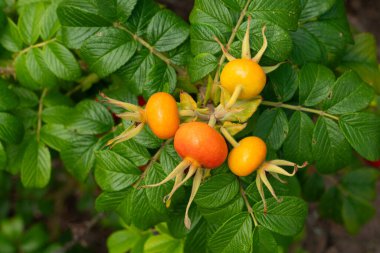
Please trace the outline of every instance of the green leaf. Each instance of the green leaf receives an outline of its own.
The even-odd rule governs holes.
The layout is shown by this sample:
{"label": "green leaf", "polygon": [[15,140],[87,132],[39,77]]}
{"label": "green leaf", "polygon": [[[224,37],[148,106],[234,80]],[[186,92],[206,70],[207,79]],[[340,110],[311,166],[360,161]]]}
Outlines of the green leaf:
{"label": "green leaf", "polygon": [[0,82],[0,111],[7,111],[16,108],[19,104],[20,102],[18,97],[13,91],[13,90],[6,86],[8,85],[5,82],[4,84]]}
{"label": "green leaf", "polygon": [[278,100],[284,102],[290,100],[294,95],[298,87],[298,71],[295,66],[288,63],[284,63],[277,70],[273,72],[268,75],[269,79],[269,84],[273,90]]}
{"label": "green leaf", "polygon": [[190,45],[189,41],[188,40],[186,41],[176,48],[168,52],[167,51],[168,56],[173,64],[180,66],[187,66],[190,58],[191,58]]}
{"label": "green leaf", "polygon": [[21,166],[21,181],[24,187],[33,188],[41,188],[45,187],[48,183],[50,179],[51,169],[51,159],[49,151],[47,147],[43,143],[39,143],[33,138],[32,138],[24,154]]}
{"label": "green leaf", "polygon": [[127,21],[136,5],[136,3],[139,1],[135,0],[117,0],[117,17],[120,22],[124,22]]}
{"label": "green leaf", "polygon": [[340,130],[338,126],[333,120],[323,117],[319,117],[314,129],[312,146],[313,148],[313,154],[316,162],[316,166],[317,170],[321,173],[333,173],[342,168],[350,162],[352,154],[351,149],[349,144]]}
{"label": "green leaf", "polygon": [[42,113],[42,118],[43,122],[51,124],[69,125],[70,122],[73,117],[76,113],[75,109],[67,106],[61,105],[57,105],[59,106],[54,106],[45,108]]}
{"label": "green leaf", "polygon": [[225,204],[234,198],[238,194],[239,190],[239,184],[235,176],[229,173],[230,174],[221,174],[213,176],[201,185],[194,200],[197,205],[206,208],[214,208],[219,207]]}
{"label": "green leaf", "polygon": [[325,55],[325,61],[332,63],[336,62],[341,57],[344,52],[347,43],[349,43],[352,41],[351,34],[347,19],[347,16],[345,12],[345,5],[343,0],[336,0],[334,6],[326,13],[318,18],[318,21],[306,23],[302,26],[315,37],[319,43]]}
{"label": "green leaf", "polygon": [[354,196],[348,196],[343,199],[342,212],[342,216],[345,227],[349,233],[355,234],[360,231],[361,226],[368,222],[375,215],[376,211],[374,207],[368,202]]}
{"label": "green leaf", "polygon": [[60,28],[60,25],[56,11],[57,11],[57,5],[53,3],[47,8],[42,17],[40,21],[40,29],[41,37],[43,40],[47,40],[53,37],[57,32]]}
{"label": "green leaf", "polygon": [[23,46],[23,42],[20,35],[19,30],[16,24],[9,18],[8,19],[8,24],[5,28],[4,31],[0,37],[0,42],[3,47],[8,50],[12,52],[17,52],[22,50]]}
{"label": "green leaf", "polygon": [[325,190],[325,187],[324,180],[323,176],[317,173],[314,173],[308,176],[306,172],[302,175],[305,179],[303,180],[302,187],[303,197],[306,201],[310,202],[314,202],[319,201],[321,197]]}
{"label": "green leaf", "polygon": [[26,89],[22,87],[12,86],[12,90],[18,97],[19,102],[18,106],[19,108],[32,107],[38,105],[38,98],[36,94],[32,91],[28,89]]}
{"label": "green leaf", "polygon": [[196,226],[195,228],[191,230],[189,234],[187,236],[185,241],[184,252],[189,253],[195,252],[200,253],[206,253],[207,245],[207,223],[201,220]]}
{"label": "green leaf", "polygon": [[342,178],[341,183],[343,187],[347,190],[352,193],[352,195],[365,200],[370,201],[374,200],[376,196],[376,184],[377,180],[380,176],[380,174],[377,170],[368,168],[359,168],[361,169],[354,170],[348,173]]}
{"label": "green leaf", "polygon": [[329,109],[326,112],[334,114],[342,114],[356,112],[361,110],[367,107],[371,101],[374,96],[374,92],[372,88],[362,81],[358,75],[354,72],[348,71],[338,78],[328,98],[323,105],[325,109]]}
{"label": "green leaf", "polygon": [[149,73],[147,82],[144,85],[143,92],[143,96],[147,98],[154,94],[154,93],[159,92],[173,93],[176,86],[177,77],[174,68],[167,64],[162,61],[156,63]]}
{"label": "green leaf", "polygon": [[112,151],[108,150],[98,151],[96,154],[95,179],[98,185],[105,191],[117,191],[122,190],[133,184],[139,177],[141,173],[139,169],[135,165],[125,158],[118,154]]}
{"label": "green leaf", "polygon": [[26,65],[26,54],[20,54],[15,60],[15,70],[18,80],[21,84],[22,85],[30,89],[40,89],[41,87],[41,85],[34,80],[31,75]]}
{"label": "green leaf", "polygon": [[171,144],[169,145],[165,145],[160,155],[160,163],[162,166],[165,172],[168,174],[182,161],[182,159],[178,154],[174,148],[175,147]]}
{"label": "green leaf", "polygon": [[73,117],[68,127],[71,129],[75,129],[78,133],[85,134],[98,134],[103,133],[111,129],[113,125],[113,119],[109,111],[101,104],[95,101],[89,100],[84,100],[77,104],[76,109],[77,113]]}
{"label": "green leaf", "polygon": [[[97,198],[95,203],[95,207],[97,211],[118,211],[120,207],[121,207],[123,202],[133,195],[134,188],[130,187],[125,190],[117,191],[110,191],[112,192],[103,191]],[[126,213],[124,209],[122,211]]]}
{"label": "green leaf", "polygon": [[153,149],[158,148],[160,147],[163,141],[160,139],[155,135],[153,133],[147,125],[144,128],[134,139],[137,143],[147,148]]}
{"label": "green leaf", "polygon": [[69,147],[61,151],[61,157],[65,166],[68,171],[80,181],[84,181],[87,177],[90,171],[94,164],[95,158],[94,152],[100,148],[101,144],[97,143],[97,138],[92,136],[81,136],[79,139],[79,137],[72,142]]}
{"label": "green leaf", "polygon": [[69,147],[71,142],[77,137],[75,133],[69,130],[65,127],[63,125],[55,124],[45,124],[41,129],[41,140],[47,145],[51,148],[58,151],[59,152]]}
{"label": "green leaf", "polygon": [[[267,38],[268,44],[267,50],[265,52],[264,56],[278,62],[285,61],[289,55],[292,49],[292,41],[290,36],[288,32],[279,26],[269,21],[261,19],[256,19],[252,18],[250,25],[250,45],[253,50],[257,52],[261,49],[263,42],[263,37],[261,32],[261,28],[266,25],[266,30],[265,34]],[[241,41],[243,40],[248,22],[244,22],[239,28],[237,36]]]}
{"label": "green leaf", "polygon": [[85,40],[86,40],[101,29],[100,27],[71,27],[63,26],[61,29],[62,36],[62,40],[63,44],[69,48],[76,49],[80,49]]}
{"label": "green leaf", "polygon": [[218,60],[217,59],[214,55],[207,53],[201,53],[196,56],[190,61],[189,68],[189,72],[191,79],[192,82],[198,81],[210,73],[216,68],[218,64]]}
{"label": "green leaf", "polygon": [[246,212],[240,213],[232,217],[227,221],[213,234],[209,240],[208,245],[211,252],[221,253],[238,251],[239,252],[251,252],[252,248],[252,239],[253,235],[252,226],[252,218]]}
{"label": "green leaf", "polygon": [[170,218],[167,222],[168,229],[171,235],[176,238],[180,239],[184,237],[196,227],[202,218],[201,214],[198,211],[194,204],[190,207],[189,214],[188,214],[191,221],[191,227],[189,231],[185,226],[184,223],[185,212],[182,211],[186,208],[185,205],[176,205],[174,211],[170,213]]}
{"label": "green leaf", "polygon": [[[283,184],[273,177],[268,177],[268,179],[273,188],[276,193],[277,196],[289,196],[300,197],[301,195],[301,190],[300,185],[297,178],[295,177],[290,177],[280,176],[281,179],[287,182],[286,184]],[[259,191],[258,193],[256,182],[252,182],[246,189],[245,191],[247,195],[254,203],[259,202],[262,200]],[[267,198],[271,198],[272,196],[268,189],[264,187],[264,196]]]}
{"label": "green leaf", "polygon": [[122,253],[127,252],[133,248],[137,243],[140,239],[141,235],[131,230],[122,230],[114,232],[107,238],[107,247],[110,253]]}
{"label": "green leaf", "polygon": [[27,9],[26,7],[24,10],[20,15],[18,22],[18,26],[20,33],[21,37],[25,44],[30,45],[34,44],[38,39],[40,32],[40,21],[45,9],[43,3],[36,3],[34,4],[30,4]]}
{"label": "green leaf", "polygon": [[260,253],[270,253],[277,252],[277,248],[278,246],[276,241],[271,232],[264,227],[263,227],[259,225],[254,228],[253,237],[253,249],[255,249],[255,252]]}
{"label": "green leaf", "polygon": [[246,3],[246,1],[244,0],[222,0],[225,5],[230,8],[236,11],[241,11],[244,7]]}
{"label": "green leaf", "polygon": [[182,19],[177,16],[172,12],[168,10],[162,10],[153,16],[147,28],[147,38],[150,43],[157,51],[164,52],[171,50],[175,48],[184,42],[187,38],[189,34],[188,26]]}
{"label": "green leaf", "polygon": [[288,121],[286,115],[282,109],[277,108],[275,109],[268,109],[263,112],[260,116],[256,124],[253,134],[263,139],[268,146],[270,148],[274,150],[278,150],[282,145],[287,136],[289,130]]}
{"label": "green leaf", "polygon": [[43,52],[43,56],[46,63],[49,69],[58,77],[64,80],[72,81],[77,79],[80,77],[81,73],[79,65],[74,56],[67,48],[56,42],[45,45]]}
{"label": "green leaf", "polygon": [[144,253],[182,253],[183,251],[183,245],[184,247],[182,240],[176,239],[168,235],[164,234],[158,234],[160,235],[153,236],[148,239],[145,243],[144,248]]}
{"label": "green leaf", "polygon": [[160,12],[160,8],[157,3],[156,3],[152,0],[139,0],[136,5],[131,15],[131,16],[126,24],[127,28],[137,35],[140,36],[145,34],[146,30],[146,29],[152,18],[159,10]]}
{"label": "green leaf", "polygon": [[189,18],[191,24],[199,24],[203,25],[204,24],[209,25],[219,30],[221,34],[227,34],[231,33],[233,28],[235,25],[237,18],[237,13],[231,11],[225,6],[216,0],[196,0],[193,8]]}
{"label": "green leaf", "polygon": [[142,94],[144,85],[148,80],[149,73],[156,63],[156,57],[147,50],[143,48],[139,53],[132,57],[128,64],[124,65],[118,72],[121,78],[125,80],[125,84],[133,93],[138,94]]}
{"label": "green leaf", "polygon": [[297,234],[302,231],[307,214],[307,205],[302,199],[294,197],[284,196],[279,204],[274,198],[267,199],[267,212],[265,213],[263,212],[264,208],[262,201],[257,203],[253,206],[253,210],[255,214],[257,220],[259,224],[271,231],[287,236],[293,236]]}
{"label": "green leaf", "polygon": [[339,71],[343,72],[351,69],[355,71],[360,75],[361,79],[368,83],[374,87],[378,94],[380,93],[380,71],[378,66],[377,55],[377,48],[376,41],[373,35],[368,33],[361,33],[354,36],[355,45],[349,45],[346,50],[339,67],[338,68]]}
{"label": "green leaf", "polygon": [[[37,88],[49,88],[54,86],[57,85],[58,80],[54,74],[50,71],[47,65],[43,56],[42,50],[38,48],[32,48],[26,55],[25,63],[26,65],[26,70],[30,76],[33,81],[38,84]],[[17,70],[16,73],[17,75]]]}
{"label": "green leaf", "polygon": [[139,144],[133,139],[132,139],[125,141],[114,146],[111,150],[115,152],[127,159],[133,163],[137,166],[141,166],[146,165],[149,161],[151,157],[151,156],[147,149]]}
{"label": "green leaf", "polygon": [[314,106],[322,101],[327,98],[329,92],[335,81],[335,76],[333,72],[328,68],[321,65],[311,63],[305,65],[300,72],[299,81],[299,102],[306,106]]}
{"label": "green leaf", "polygon": [[303,0],[304,4],[301,14],[300,21],[307,21],[311,19],[315,18],[325,13],[332,8],[335,3],[335,0],[327,0],[323,1],[313,0],[306,0],[308,1],[304,1]]}
{"label": "green leaf", "polygon": [[253,20],[259,19],[275,23],[276,25],[280,26],[284,29],[289,30],[295,30],[298,26],[298,20],[300,12],[300,2],[297,0],[290,0],[286,1],[278,0],[270,1],[262,0],[257,1],[252,1],[248,9],[247,13],[251,16]]}
{"label": "green leaf", "polygon": [[242,212],[242,211],[244,207],[244,201],[239,194],[234,199],[230,201],[226,204],[222,206],[214,208],[206,208],[199,206],[197,206],[197,208],[201,214],[203,218],[207,220],[208,224],[212,224],[214,226],[220,226],[225,222],[231,217],[236,214]]}
{"label": "green leaf", "polygon": [[339,125],[344,135],[353,148],[357,151],[360,155],[369,160],[375,161],[380,159],[380,117],[374,114],[368,113],[356,113],[344,115],[339,118]]}
{"label": "green leaf", "polygon": [[309,62],[323,62],[324,57],[324,53],[322,46],[318,41],[317,38],[303,27],[299,27],[297,31],[291,33],[293,43],[293,47],[292,52],[290,56],[291,61],[296,64],[301,65],[305,64]]}
{"label": "green leaf", "polygon": [[333,219],[335,222],[342,223],[342,217],[341,213],[342,207],[342,197],[340,193],[336,187],[331,187],[323,194],[319,204],[319,210],[321,214],[322,217],[327,218]]}
{"label": "green leaf", "polygon": [[2,143],[0,141],[0,170],[3,170],[4,169],[7,162],[7,154]]}
{"label": "green leaf", "polygon": [[[108,26],[112,25],[112,21],[108,20],[104,15],[105,10],[99,9],[95,1],[83,0],[65,0],[60,3],[57,10],[57,14],[60,21],[63,26],[84,27],[99,27]],[[112,6],[108,6],[109,8]]]}
{"label": "green leaf", "polygon": [[[166,219],[167,217],[167,210],[163,201],[162,200],[164,196],[170,192],[170,186],[173,185],[169,183],[161,186],[147,189],[143,189],[135,190],[133,197],[132,217],[132,221],[134,225],[142,229],[146,229]],[[155,163],[149,170],[147,175],[144,180],[144,184],[152,184],[157,183],[164,179],[165,175],[162,168],[159,164]]]}
{"label": "green leaf", "polygon": [[191,50],[194,55],[197,55],[202,53],[206,53],[215,54],[220,52],[221,48],[214,38],[215,35],[221,42],[225,42],[225,39],[222,33],[216,28],[210,25],[204,24],[193,24],[190,29],[191,46]]}
{"label": "green leaf", "polygon": [[95,72],[101,77],[109,75],[118,69],[127,62],[132,57],[136,50],[137,44],[130,34],[124,31],[114,28],[107,28],[97,33],[85,41],[81,48],[82,57],[88,62],[90,69]]}
{"label": "green leaf", "polygon": [[11,114],[5,113],[0,112],[0,140],[2,140],[7,143],[20,143],[22,140],[24,133],[24,128],[21,120]]}
{"label": "green leaf", "polygon": [[20,173],[23,156],[27,147],[28,147],[30,137],[29,139],[27,135],[20,144],[16,145],[12,144],[8,144],[6,147],[6,152],[8,157],[12,157],[12,159],[8,159],[7,164],[5,169],[10,173],[13,175]]}
{"label": "green leaf", "polygon": [[308,115],[302,112],[294,112],[289,122],[289,131],[288,136],[284,143],[283,150],[284,148],[284,154],[287,160],[289,160],[298,164],[302,164],[306,161],[310,163],[313,161],[312,150],[312,137],[313,133],[314,125],[312,121]]}

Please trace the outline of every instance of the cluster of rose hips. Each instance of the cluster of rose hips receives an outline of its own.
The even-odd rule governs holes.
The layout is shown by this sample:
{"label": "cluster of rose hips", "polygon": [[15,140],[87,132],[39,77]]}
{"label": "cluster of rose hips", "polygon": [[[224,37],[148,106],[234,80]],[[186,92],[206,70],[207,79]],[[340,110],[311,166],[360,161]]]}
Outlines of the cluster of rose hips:
{"label": "cluster of rose hips", "polygon": [[[188,216],[188,211],[202,181],[209,174],[209,170],[214,169],[222,165],[228,157],[228,165],[232,173],[238,176],[246,176],[257,170],[256,183],[257,187],[264,204],[264,213],[267,209],[263,187],[264,183],[274,198],[280,202],[267,178],[267,172],[283,183],[283,180],[277,175],[293,176],[300,166],[288,161],[282,160],[266,161],[267,147],[263,140],[254,136],[247,137],[237,142],[233,137],[226,124],[218,125],[216,124],[228,118],[233,119],[234,108],[237,104],[250,106],[249,100],[261,101],[260,95],[266,83],[266,74],[276,69],[279,65],[271,67],[262,67],[258,64],[267,47],[267,41],[265,35],[265,27],[261,30],[264,39],[263,46],[255,56],[251,59],[249,43],[249,19],[246,33],[243,42],[241,59],[236,59],[220,44],[224,54],[229,61],[222,70],[220,78],[221,103],[211,111],[207,108],[198,108],[191,96],[185,93],[181,93],[180,111],[175,99],[168,93],[160,92],[153,95],[148,100],[145,108],[109,98],[102,94],[108,103],[124,108],[127,112],[117,115],[123,119],[134,121],[135,124],[107,143],[111,146],[134,137],[142,130],[146,123],[155,135],[162,139],[169,139],[174,138],[174,148],[183,160],[164,180],[156,184],[142,186],[146,188],[160,186],[175,178],[175,183],[170,193],[163,198],[168,207],[171,198],[178,188],[194,176],[190,198],[187,205],[184,222],[186,227],[190,228],[191,222]],[[291,166],[295,169],[290,173],[278,166]],[[233,147],[228,155],[227,139]],[[185,119],[186,123],[181,123],[181,118]],[[250,110],[251,114],[256,110]]]}

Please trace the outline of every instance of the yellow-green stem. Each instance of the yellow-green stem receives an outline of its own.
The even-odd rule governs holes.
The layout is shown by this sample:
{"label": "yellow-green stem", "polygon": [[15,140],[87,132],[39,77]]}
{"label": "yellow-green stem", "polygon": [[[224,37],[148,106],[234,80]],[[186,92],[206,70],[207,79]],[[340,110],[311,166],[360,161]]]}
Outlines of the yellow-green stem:
{"label": "yellow-green stem", "polygon": [[233,147],[237,147],[239,144],[227,130],[228,129],[226,129],[223,127],[221,127],[220,130],[222,134]]}
{"label": "yellow-green stem", "polygon": [[[243,9],[237,22],[236,25],[233,30],[225,48],[226,48],[228,51],[230,47],[235,38],[236,34],[246,15],[247,10],[251,0],[247,0],[247,2]],[[221,67],[223,64],[226,58],[227,57],[223,54],[220,59],[218,63],[218,65],[214,79],[212,90],[212,94],[215,92],[217,85],[219,82],[219,74]]]}
{"label": "yellow-green stem", "polygon": [[297,105],[295,105],[285,104],[281,102],[263,101],[260,103],[263,105],[275,107],[288,109],[293,110],[306,112],[315,114],[332,119],[338,121],[339,119],[339,117],[333,115],[320,110],[308,108]]}
{"label": "yellow-green stem", "polygon": [[148,172],[148,171],[159,158],[165,146],[169,144],[172,140],[173,139],[168,139],[168,140],[164,142],[151,159],[147,166],[146,166],[145,170],[141,175],[139,179],[133,184],[133,187],[137,188],[145,177]]}
{"label": "yellow-green stem", "polygon": [[253,210],[249,202],[243,187],[239,178],[240,192],[240,193],[245,203],[247,210],[251,216],[255,226],[258,226],[258,223],[253,211]]}
{"label": "yellow-green stem", "polygon": [[50,43],[56,41],[56,38],[55,38],[39,43],[38,43],[34,45],[32,45],[26,48],[19,52],[18,51],[18,55],[21,55],[27,52],[33,48],[37,48],[45,46],[45,45]]}
{"label": "yellow-green stem", "polygon": [[48,90],[46,89],[47,88],[43,89],[41,96],[39,100],[39,103],[37,117],[37,128],[36,133],[38,143],[40,140],[40,133],[42,125],[42,117],[43,105],[43,101],[46,95]]}

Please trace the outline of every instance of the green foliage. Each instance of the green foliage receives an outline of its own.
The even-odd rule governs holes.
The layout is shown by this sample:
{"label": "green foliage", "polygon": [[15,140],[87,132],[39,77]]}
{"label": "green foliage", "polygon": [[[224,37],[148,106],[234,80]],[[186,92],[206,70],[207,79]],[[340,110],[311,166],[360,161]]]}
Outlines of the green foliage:
{"label": "green foliage", "polygon": [[[376,170],[352,166],[354,152],[369,160],[380,160],[380,118],[373,101],[378,100],[380,73],[376,55],[376,42],[371,34],[351,34],[342,0],[315,1],[279,0],[196,0],[189,18],[189,24],[173,12],[152,0],[83,0],[49,1],[20,1],[8,18],[2,18],[0,38],[0,175],[16,175],[25,188],[53,188],[59,173],[67,173],[81,183],[79,189],[95,183],[101,188],[95,203],[96,211],[115,212],[126,228],[115,232],[106,240],[109,252],[277,252],[282,237],[290,240],[302,231],[307,214],[307,201],[319,202],[320,214],[344,225],[349,232],[356,233],[374,214],[375,183],[380,175]],[[182,223],[192,184],[188,182],[177,191],[167,208],[163,200],[173,185],[172,181],[155,188],[141,187],[161,182],[182,160],[175,150],[171,140],[164,141],[155,136],[147,125],[132,139],[107,148],[107,142],[135,124],[112,117],[125,111],[113,105],[103,104],[98,91],[121,101],[137,104],[137,95],[147,99],[156,92],[164,91],[177,97],[180,91],[192,92],[199,108],[207,103],[204,98],[210,98],[217,104],[216,95],[208,93],[219,84],[220,72],[226,62],[215,37],[236,57],[240,57],[242,41],[250,19],[250,55],[255,55],[264,43],[261,29],[265,24],[268,47],[260,64],[266,66],[282,63],[280,67],[268,75],[262,103],[238,138],[254,135],[262,138],[268,146],[268,158],[285,159],[301,165],[306,161],[313,167],[299,171],[300,177],[280,178],[284,184],[268,174],[268,179],[282,202],[277,202],[268,190],[263,190],[268,204],[266,213],[253,175],[238,178],[230,172],[226,163],[212,171],[202,182],[189,212],[193,224],[188,231]],[[3,219],[0,228],[0,248],[6,252],[45,252],[48,234],[42,226],[29,226],[22,218]],[[9,211],[6,203],[0,209],[0,216]],[[62,163],[65,170],[55,170]]]}

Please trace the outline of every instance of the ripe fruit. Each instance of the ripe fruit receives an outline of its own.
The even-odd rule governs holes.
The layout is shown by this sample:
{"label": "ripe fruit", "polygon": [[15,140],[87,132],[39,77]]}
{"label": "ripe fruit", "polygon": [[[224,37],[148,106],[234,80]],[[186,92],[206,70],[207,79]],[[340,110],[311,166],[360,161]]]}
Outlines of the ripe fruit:
{"label": "ripe fruit", "polygon": [[[175,183],[170,193],[164,197],[164,201],[169,207],[171,198],[177,189],[181,186],[195,174],[192,187],[191,195],[186,208],[185,217],[184,221],[186,228],[190,229],[191,225],[191,222],[188,216],[188,212],[192,202],[198,190],[204,175],[204,168],[213,169],[221,165],[227,157],[228,151],[227,145],[223,137],[216,130],[205,123],[199,122],[191,122],[182,124],[176,133],[174,139],[174,147],[177,152],[183,159],[183,160],[164,180],[159,183],[151,185],[145,185],[144,188],[159,186],[175,178]],[[189,166],[189,169],[186,175],[184,173]]]}
{"label": "ripe fruit", "polygon": [[228,159],[228,164],[230,169],[235,175],[242,176],[246,176],[250,174],[254,171],[264,162],[266,157],[267,149],[265,142],[261,139],[257,137],[252,136],[244,138],[240,141],[238,146],[234,148],[230,153]]}
{"label": "ripe fruit", "polygon": [[179,127],[180,121],[179,114],[176,101],[170,94],[162,92],[158,92],[151,96],[148,101],[146,105],[145,112],[145,117],[148,124],[153,133],[158,137],[162,139],[168,139],[173,137]]}
{"label": "ripe fruit", "polygon": [[236,59],[227,63],[223,69],[221,73],[220,81],[222,86],[231,94],[233,93],[238,86],[242,85],[242,90],[238,98],[244,99],[248,99],[257,96],[261,93],[265,86],[266,82],[266,75],[264,71],[260,65],[256,62],[250,59]]}
{"label": "ripe fruit", "polygon": [[175,149],[182,158],[189,159],[198,163],[202,166],[206,168],[211,169],[215,168],[221,165],[225,160],[227,156],[228,152],[227,144],[222,136],[216,130],[205,123],[201,122],[189,122],[191,123],[186,123],[181,126],[175,135],[174,141],[174,145]]}

